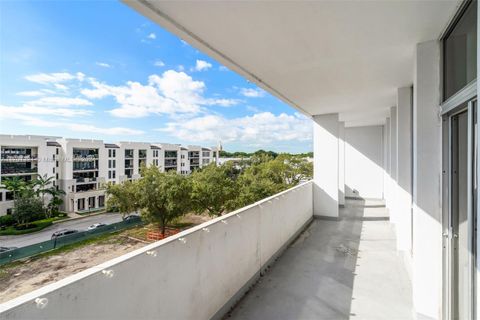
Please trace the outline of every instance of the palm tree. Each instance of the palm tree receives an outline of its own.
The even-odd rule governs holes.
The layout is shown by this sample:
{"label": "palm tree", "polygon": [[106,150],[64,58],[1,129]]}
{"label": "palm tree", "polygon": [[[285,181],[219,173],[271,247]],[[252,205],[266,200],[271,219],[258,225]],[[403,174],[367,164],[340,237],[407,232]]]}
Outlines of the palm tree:
{"label": "palm tree", "polygon": [[28,186],[26,182],[22,179],[18,177],[11,177],[13,178],[4,179],[3,183],[5,188],[13,193],[13,196],[14,200],[16,199],[19,194],[20,193],[25,191],[26,190]]}
{"label": "palm tree", "polygon": [[45,194],[49,194],[49,189],[53,181],[54,177],[52,176],[47,178],[47,177],[46,173],[44,176],[38,176],[36,180],[32,183],[36,188],[35,192],[37,196],[41,196],[42,200],[42,204],[45,205]]}
{"label": "palm tree", "polygon": [[46,188],[46,193],[48,193],[51,197],[51,198],[47,207],[48,207],[47,213],[47,217],[50,218],[54,211],[58,211],[59,207],[63,202],[62,198],[60,197],[66,194],[63,190],[57,189],[57,188],[53,186],[47,189]]}

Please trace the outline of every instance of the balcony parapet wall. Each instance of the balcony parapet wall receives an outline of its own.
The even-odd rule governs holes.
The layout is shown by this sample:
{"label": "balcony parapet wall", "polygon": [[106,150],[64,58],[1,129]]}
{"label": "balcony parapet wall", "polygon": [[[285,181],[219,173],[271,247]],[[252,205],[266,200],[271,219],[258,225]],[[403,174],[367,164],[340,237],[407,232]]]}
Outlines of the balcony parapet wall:
{"label": "balcony parapet wall", "polygon": [[13,319],[58,319],[67,317],[103,319],[206,319],[222,317],[228,310],[256,280],[262,272],[304,228],[313,218],[312,182],[309,181],[256,203],[189,229],[169,238],[154,243],[49,285],[0,305],[0,318]]}

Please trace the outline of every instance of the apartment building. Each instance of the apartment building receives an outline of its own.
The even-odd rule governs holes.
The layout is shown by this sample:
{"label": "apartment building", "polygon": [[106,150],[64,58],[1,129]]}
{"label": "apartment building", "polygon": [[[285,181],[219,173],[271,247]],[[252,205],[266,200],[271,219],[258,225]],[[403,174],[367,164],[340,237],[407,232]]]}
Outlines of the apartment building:
{"label": "apartment building", "polygon": [[[56,178],[52,183],[65,192],[64,201],[61,209],[67,212],[83,213],[96,211],[104,208],[106,203],[105,192],[105,183],[115,184],[128,180],[140,179],[142,166],[156,165],[163,172],[173,170],[180,174],[189,175],[193,170],[215,161],[218,157],[218,152],[211,151],[215,149],[192,146],[192,151],[187,147],[177,144],[134,142],[105,143],[101,140],[83,139],[72,139],[53,137],[10,135],[0,135],[1,158],[0,165],[0,181],[14,177],[19,177],[27,181],[36,179],[38,175]],[[13,195],[2,186],[0,190],[0,215],[10,214],[13,206]],[[209,154],[202,155],[201,150],[209,150]]]}
{"label": "apartment building", "polygon": [[[55,177],[53,184],[58,186],[59,168],[59,162],[58,160],[61,147],[55,137],[19,135],[0,135],[0,185],[4,184],[5,180],[17,177],[26,181],[30,181],[35,179],[39,176]],[[0,187],[0,215],[10,213],[13,206],[13,194],[4,188]]]}

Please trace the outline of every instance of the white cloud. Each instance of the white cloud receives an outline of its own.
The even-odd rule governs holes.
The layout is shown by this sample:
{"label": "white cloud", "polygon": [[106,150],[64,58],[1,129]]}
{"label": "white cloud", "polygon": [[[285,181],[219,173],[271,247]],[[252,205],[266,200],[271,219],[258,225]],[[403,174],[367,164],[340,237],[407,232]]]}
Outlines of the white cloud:
{"label": "white cloud", "polygon": [[97,65],[101,67],[107,68],[111,68],[111,65],[107,63],[103,62],[96,62],[96,66]]}
{"label": "white cloud", "polygon": [[63,107],[70,106],[91,106],[92,104],[91,102],[85,99],[79,98],[57,97],[45,97],[35,100],[29,101],[25,103],[26,105],[43,106],[65,106]]}
{"label": "white cloud", "polygon": [[241,87],[240,92],[243,96],[253,98],[262,97],[265,95],[265,91],[259,88],[255,89],[251,88],[242,88]]}
{"label": "white cloud", "polygon": [[59,73],[41,73],[30,75],[25,76],[25,79],[32,82],[41,84],[45,85],[50,84],[57,84],[63,82],[70,81],[76,79],[82,82],[85,76],[83,73],[79,72],[75,74],[68,73],[64,72]]}
{"label": "white cloud", "polygon": [[89,115],[93,113],[91,110],[80,109],[64,108],[53,108],[45,106],[25,105],[17,107],[7,106],[0,106],[0,111],[1,117],[6,118],[16,118],[24,116],[37,115],[55,116],[64,117],[76,117]]}
{"label": "white cloud", "polygon": [[147,37],[148,39],[152,39],[152,40],[156,39],[156,34],[154,33],[150,33]]}
{"label": "white cloud", "polygon": [[[60,128],[78,132],[84,132],[108,135],[139,135],[144,133],[144,131],[121,127],[99,127],[89,124],[82,124],[77,122],[72,122],[52,120],[51,116],[72,117],[89,114],[90,111],[83,110],[61,109],[53,109],[42,107],[24,106],[20,107],[0,106],[0,120],[18,120],[23,124],[27,126],[31,126],[55,128]],[[48,120],[43,119],[38,115],[49,115]]]}
{"label": "white cloud", "polygon": [[158,67],[162,67],[166,65],[165,64],[164,62],[160,60],[156,60],[154,63],[154,66]]}
{"label": "white cloud", "polygon": [[113,97],[120,106],[109,111],[111,114],[117,117],[131,117],[136,118],[143,117],[153,114],[195,114],[199,113],[204,105],[209,105],[230,106],[238,103],[238,101],[233,99],[210,99],[204,97],[205,84],[201,81],[196,81],[190,76],[183,72],[179,72],[174,70],[169,70],[160,75],[153,75],[149,76],[147,84],[142,84],[138,82],[129,81],[124,86],[113,86],[99,82],[93,79],[90,81],[93,88],[81,90],[81,93],[88,98],[93,99],[99,99],[109,96]]}
{"label": "white cloud", "polygon": [[228,99],[222,98],[220,99],[207,99],[207,104],[210,105],[216,105],[224,107],[230,107],[238,104],[240,101],[236,99]]}
{"label": "white cloud", "polygon": [[45,92],[39,91],[24,91],[16,93],[16,95],[28,97],[36,97],[45,95]]}
{"label": "white cloud", "polygon": [[192,71],[205,71],[211,68],[212,66],[212,64],[202,60],[196,60],[196,64]]}
{"label": "white cloud", "polygon": [[230,119],[217,115],[208,115],[194,118],[187,120],[168,123],[166,127],[156,130],[165,132],[174,137],[186,141],[193,141],[213,143],[219,140],[226,142],[242,142],[248,144],[256,145],[260,143],[267,143],[287,141],[309,141],[312,137],[312,125],[311,120],[299,114],[289,115],[283,113],[276,115],[269,112],[263,112],[248,116]]}

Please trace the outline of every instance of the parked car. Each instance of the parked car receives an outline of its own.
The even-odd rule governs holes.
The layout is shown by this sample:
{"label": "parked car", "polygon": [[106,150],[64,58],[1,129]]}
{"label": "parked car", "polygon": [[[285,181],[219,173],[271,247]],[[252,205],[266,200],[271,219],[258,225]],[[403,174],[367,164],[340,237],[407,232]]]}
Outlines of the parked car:
{"label": "parked car", "polygon": [[18,248],[16,247],[5,247],[1,246],[0,249],[0,253],[1,253],[5,252],[10,251]]}
{"label": "parked car", "polygon": [[77,231],[79,230],[67,229],[62,229],[64,230],[60,230],[53,233],[51,238],[53,239],[61,237],[75,233],[79,232]]}
{"label": "parked car", "polygon": [[87,230],[92,230],[102,227],[106,226],[106,224],[102,223],[96,223],[92,225],[87,228]]}
{"label": "parked car", "polygon": [[139,215],[134,214],[130,214],[132,215],[129,215],[123,218],[124,221],[133,221],[141,219]]}

